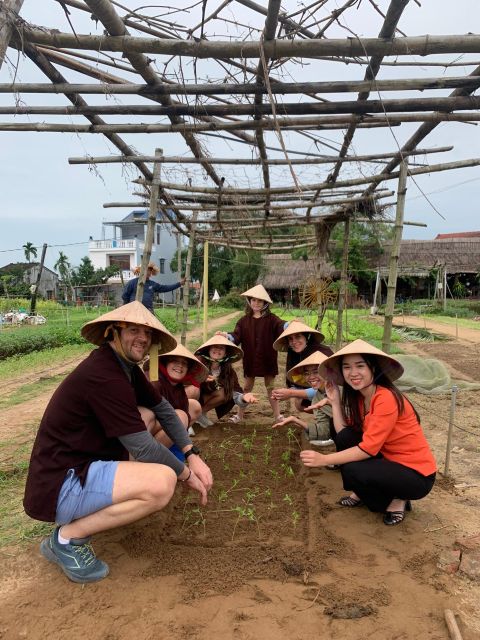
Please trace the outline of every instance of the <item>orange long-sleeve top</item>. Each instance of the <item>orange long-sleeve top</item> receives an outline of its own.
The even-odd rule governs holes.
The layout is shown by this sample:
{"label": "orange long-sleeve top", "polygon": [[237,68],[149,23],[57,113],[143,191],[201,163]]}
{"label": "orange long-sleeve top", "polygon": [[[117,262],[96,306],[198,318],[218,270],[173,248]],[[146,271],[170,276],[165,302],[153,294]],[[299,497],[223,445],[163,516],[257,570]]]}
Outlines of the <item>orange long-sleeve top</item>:
{"label": "orange long-sleeve top", "polygon": [[382,453],[384,458],[411,468],[425,476],[432,474],[437,470],[436,462],[410,402],[405,399],[403,412],[400,416],[394,394],[385,387],[378,386],[371,400],[369,413],[364,416],[362,441],[358,445],[363,451],[372,456]]}

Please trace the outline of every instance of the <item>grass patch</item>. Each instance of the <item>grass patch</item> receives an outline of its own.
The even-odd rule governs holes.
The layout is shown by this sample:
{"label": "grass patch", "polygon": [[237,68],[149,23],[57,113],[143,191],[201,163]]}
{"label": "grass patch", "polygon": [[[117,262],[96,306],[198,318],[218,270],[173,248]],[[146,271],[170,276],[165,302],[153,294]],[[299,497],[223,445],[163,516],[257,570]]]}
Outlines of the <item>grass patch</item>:
{"label": "grass patch", "polygon": [[16,545],[22,542],[29,542],[39,536],[48,534],[51,529],[51,525],[47,523],[40,523],[32,520],[25,514],[22,503],[26,476],[27,475],[31,448],[36,430],[36,426],[31,425],[21,434],[23,440],[18,439],[0,442],[0,548]]}
{"label": "grass patch", "polygon": [[12,394],[2,398],[0,398],[0,408],[5,409],[33,399],[38,395],[53,387],[57,387],[59,383],[63,380],[66,374],[62,374],[39,380],[33,383],[23,385],[15,389]]}
{"label": "grass patch", "polygon": [[15,356],[0,361],[0,381],[18,377],[22,371],[29,373],[39,372],[46,367],[50,368],[67,360],[74,359],[87,354],[93,349],[93,345],[86,344],[80,345],[67,345],[44,351],[34,352],[23,355]]}

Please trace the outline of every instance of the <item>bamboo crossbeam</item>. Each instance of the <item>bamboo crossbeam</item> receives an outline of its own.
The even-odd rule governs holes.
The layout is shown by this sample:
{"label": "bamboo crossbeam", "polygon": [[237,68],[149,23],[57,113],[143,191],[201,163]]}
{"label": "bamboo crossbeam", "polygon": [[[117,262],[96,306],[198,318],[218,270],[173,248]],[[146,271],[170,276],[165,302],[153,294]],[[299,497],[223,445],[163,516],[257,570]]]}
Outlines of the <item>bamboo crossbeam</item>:
{"label": "bamboo crossbeam", "polygon": [[[139,124],[104,124],[98,125],[51,123],[26,123],[8,122],[0,123],[0,131],[67,133],[71,132],[76,133],[104,134],[111,133],[138,133],[153,134],[160,133],[187,132],[198,133],[210,131],[225,131],[244,130],[262,128],[266,130],[275,130],[277,126],[304,129],[307,125],[319,129],[328,130],[331,124],[332,128],[345,127],[352,119],[344,116],[326,116],[315,118],[277,118],[277,125],[273,120],[267,119],[255,121],[216,123],[183,124],[179,125]],[[440,112],[416,114],[392,114],[387,117],[375,116],[361,116],[361,126],[365,127],[374,126],[390,127],[407,122],[424,122],[437,124],[441,122],[457,122],[474,123],[480,121],[480,112],[450,113]]]}
{"label": "bamboo crossbeam", "polygon": [[83,34],[73,34],[54,31],[44,31],[22,24],[21,34],[13,34],[14,39],[18,42],[20,38],[29,43],[84,50],[105,51],[129,53],[148,53],[205,59],[212,58],[257,59],[264,55],[268,58],[277,59],[289,57],[310,58],[321,56],[401,56],[410,56],[419,55],[480,53],[480,36],[475,34],[457,35],[429,35],[388,39],[374,38],[323,39],[293,40],[249,41],[234,42],[228,41],[208,41],[180,40],[153,38],[142,38],[127,36],[99,36]]}
{"label": "bamboo crossbeam", "polygon": [[[350,199],[307,201],[288,203],[284,205],[274,205],[264,202],[253,206],[237,205],[221,205],[220,209],[222,213],[235,212],[235,211],[242,212],[269,211],[273,212],[278,211],[287,211],[291,209],[312,208],[321,208],[358,203],[361,204],[365,202],[365,198],[359,198],[355,199]],[[176,209],[180,211],[214,212],[218,210],[218,204],[209,206],[203,205],[197,207],[176,202]],[[147,200],[140,202],[114,202],[104,203],[103,208],[119,208],[144,207]],[[373,197],[376,200],[394,195],[394,191],[389,191],[387,194]]]}
{"label": "bamboo crossbeam", "polygon": [[[72,157],[68,158],[68,162],[73,165],[84,164],[101,164],[126,163],[135,161],[150,162],[154,162],[154,155],[139,155],[133,156],[98,156]],[[290,164],[294,165],[325,164],[336,162],[339,158],[338,156],[329,156],[327,157],[312,158],[276,159],[268,159],[267,164],[274,166],[280,166]],[[260,165],[262,161],[258,158],[225,158],[209,157],[209,161],[213,164],[234,165]],[[375,161],[383,159],[391,159],[397,152],[347,156],[342,158],[343,162]],[[166,156],[161,158],[162,164],[201,164],[200,159],[181,156]],[[443,147],[424,149],[416,149],[406,155],[425,155],[434,153],[447,152],[452,150],[453,146]]]}
{"label": "bamboo crossbeam", "polygon": [[[380,31],[379,38],[390,38],[394,37],[398,22],[409,0],[392,0],[388,8],[384,23]],[[347,154],[355,133],[357,125],[357,119],[353,118],[345,134],[340,153],[340,158],[333,169],[330,177],[334,183],[337,179],[343,164],[343,159]],[[379,71],[384,56],[379,55],[375,55],[369,60],[369,64],[365,72],[365,81],[374,81]],[[358,91],[357,102],[362,102],[368,100],[370,93],[370,89]]]}
{"label": "bamboo crossbeam", "polygon": [[[335,183],[328,182],[300,185],[300,191],[332,190],[338,187],[356,186],[362,184],[367,184],[373,182],[381,182],[399,177],[399,172],[392,172],[387,174],[383,173],[369,176],[339,181]],[[475,158],[447,163],[435,164],[409,170],[409,175],[418,175],[456,169],[478,166],[480,165],[480,158]],[[191,187],[179,184],[162,182],[163,187],[172,191],[199,192],[200,193],[215,193],[216,189],[209,187]],[[248,188],[224,188],[224,192],[231,195],[265,195],[265,190]],[[271,192],[276,194],[295,193],[298,188],[294,185],[283,187],[276,187],[271,189]],[[143,183],[143,179],[135,181],[138,183]]]}
{"label": "bamboo crossbeam", "polygon": [[[318,82],[280,83],[272,83],[270,89],[250,83],[231,84],[227,83],[189,84],[168,84],[159,89],[146,84],[135,84],[131,83],[119,85],[110,83],[100,84],[68,84],[58,85],[42,83],[6,83],[0,84],[0,93],[39,94],[59,94],[71,91],[82,94],[99,95],[137,95],[141,96],[176,95],[248,95],[256,92],[266,96],[270,93],[277,95],[327,93],[367,92],[378,91],[384,92],[393,91],[422,91],[432,89],[460,88],[473,86],[475,83],[471,76],[443,77],[404,79]],[[134,73],[134,69],[124,68],[129,71]]]}
{"label": "bamboo crossbeam", "polygon": [[171,104],[167,106],[153,105],[118,105],[56,106],[22,106],[0,107],[0,114],[5,115],[142,115],[178,117],[183,116],[252,116],[259,114],[270,116],[276,113],[283,115],[342,114],[353,114],[360,115],[374,113],[404,112],[437,110],[442,111],[480,109],[480,96],[456,96],[440,98],[412,98],[406,99],[341,101],[325,103],[312,102],[308,103],[287,103],[279,104],[274,107],[270,103],[258,104],[244,104],[214,105],[210,104],[194,105]]}
{"label": "bamboo crossbeam", "polygon": [[[90,8],[93,14],[104,26],[107,32],[111,34],[111,37],[119,37],[122,39],[129,39],[129,33],[114,7],[109,0],[85,0],[85,4]],[[126,56],[133,67],[149,85],[161,88],[164,84],[150,64],[151,61],[143,54],[138,52],[127,52]],[[204,159],[202,165],[205,171],[210,177],[214,183],[218,185],[220,183],[220,179],[215,170],[209,163],[205,157],[201,146],[194,135],[188,132],[181,133],[187,145],[195,157]],[[169,95],[159,96],[159,101],[162,105],[161,109],[171,110],[176,108]],[[172,110],[169,117],[173,125],[183,123],[179,115]]]}

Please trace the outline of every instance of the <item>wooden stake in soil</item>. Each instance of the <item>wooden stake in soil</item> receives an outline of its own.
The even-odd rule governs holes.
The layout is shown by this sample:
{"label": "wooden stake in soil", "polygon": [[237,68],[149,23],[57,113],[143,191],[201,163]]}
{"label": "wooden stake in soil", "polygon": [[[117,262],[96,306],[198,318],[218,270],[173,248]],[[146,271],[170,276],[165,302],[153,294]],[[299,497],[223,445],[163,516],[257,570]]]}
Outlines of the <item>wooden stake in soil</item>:
{"label": "wooden stake in soil", "polygon": [[445,459],[444,474],[445,477],[448,477],[449,473],[449,466],[451,450],[453,428],[454,424],[455,411],[456,405],[456,399],[458,388],[455,384],[452,387],[452,391],[449,422],[447,440],[446,455]]}
{"label": "wooden stake in soil", "polygon": [[444,609],[444,616],[450,636],[451,640],[462,640],[462,636],[456,621],[454,612],[449,609]]}
{"label": "wooden stake in soil", "polygon": [[389,268],[389,276],[387,288],[387,299],[385,309],[385,313],[384,330],[382,344],[382,348],[386,353],[390,353],[391,345],[391,336],[397,278],[397,270],[402,234],[407,180],[408,162],[404,159],[400,166],[400,172],[398,188],[398,194],[396,214],[396,221]]}
{"label": "wooden stake in soil", "polygon": [[[189,293],[190,275],[193,250],[195,243],[195,226],[193,226],[190,234],[185,269],[185,283],[183,289],[183,314],[182,323],[181,344],[186,347],[186,338],[188,323]],[[196,220],[197,212],[193,212],[192,220]]]}
{"label": "wooden stake in soil", "polygon": [[336,340],[335,350],[339,350],[342,343],[343,319],[343,313],[345,306],[348,272],[348,254],[349,246],[350,224],[350,219],[349,217],[345,220],[344,227],[343,250],[342,261],[342,265],[339,296],[338,301],[337,319]]}
{"label": "wooden stake in soil", "polygon": [[[149,214],[148,218],[144,249],[142,257],[140,274],[137,283],[136,300],[141,302],[143,297],[148,265],[150,261],[155,228],[157,220],[158,202],[161,166],[161,162],[157,161],[154,164],[152,184],[151,188]],[[155,149],[155,156],[159,158],[163,155],[163,149]]]}
{"label": "wooden stake in soil", "polygon": [[203,341],[205,342],[207,339],[207,331],[208,309],[208,279],[209,275],[208,270],[208,261],[209,243],[207,240],[204,244],[204,259],[203,282],[204,297],[203,302]]}

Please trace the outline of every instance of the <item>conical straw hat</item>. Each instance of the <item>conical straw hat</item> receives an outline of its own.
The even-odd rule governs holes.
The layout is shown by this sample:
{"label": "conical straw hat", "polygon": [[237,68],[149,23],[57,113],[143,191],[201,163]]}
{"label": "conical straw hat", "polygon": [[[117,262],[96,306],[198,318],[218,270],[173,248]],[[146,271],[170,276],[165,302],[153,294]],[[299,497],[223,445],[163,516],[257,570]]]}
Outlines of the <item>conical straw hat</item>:
{"label": "conical straw hat", "polygon": [[293,319],[288,326],[273,344],[273,348],[278,351],[287,351],[289,346],[288,341],[288,336],[298,333],[307,333],[311,335],[310,340],[317,344],[321,344],[325,337],[322,333],[315,329],[313,329],[298,319]]}
{"label": "conical straw hat", "polygon": [[159,359],[165,364],[169,357],[183,357],[189,361],[188,373],[195,378],[196,381],[200,384],[208,377],[208,368],[195,357],[196,356],[181,344],[177,344],[176,348],[169,352],[160,354]]}
{"label": "conical straw hat", "polygon": [[313,365],[318,367],[329,357],[319,351],[312,353],[312,354],[290,369],[287,373],[287,379],[293,383],[308,387],[309,384],[303,372],[304,367],[311,366]]}
{"label": "conical straw hat", "polygon": [[273,302],[265,289],[263,285],[259,284],[249,289],[241,294],[239,295],[249,298],[256,298],[264,301],[270,304]]}
{"label": "conical straw hat", "polygon": [[243,358],[243,353],[242,349],[223,336],[218,334],[216,334],[202,344],[195,352],[195,356],[204,355],[208,355],[209,346],[226,346],[226,354],[230,359],[231,363],[237,361]]}
{"label": "conical straw hat", "polygon": [[344,380],[341,369],[341,364],[342,356],[353,354],[368,355],[372,355],[376,357],[382,370],[392,382],[401,377],[404,371],[403,366],[396,359],[361,339],[357,339],[341,349],[320,365],[319,372],[322,377],[333,381],[340,385],[344,385]]}
{"label": "conical straw hat", "polygon": [[[147,270],[150,269],[156,274],[158,273],[160,269],[159,268],[155,263],[151,262],[147,264]],[[133,270],[134,275],[138,276],[141,272],[141,265],[137,265]]]}
{"label": "conical straw hat", "polygon": [[88,341],[96,345],[100,345],[104,343],[106,338],[105,333],[108,327],[115,322],[125,322],[140,325],[152,329],[152,342],[159,344],[159,350],[161,353],[173,350],[177,344],[176,340],[164,326],[143,304],[137,300],[117,308],[84,325],[81,330],[81,335]]}

